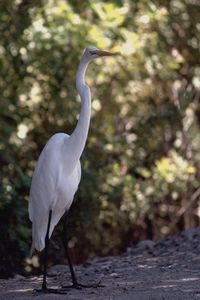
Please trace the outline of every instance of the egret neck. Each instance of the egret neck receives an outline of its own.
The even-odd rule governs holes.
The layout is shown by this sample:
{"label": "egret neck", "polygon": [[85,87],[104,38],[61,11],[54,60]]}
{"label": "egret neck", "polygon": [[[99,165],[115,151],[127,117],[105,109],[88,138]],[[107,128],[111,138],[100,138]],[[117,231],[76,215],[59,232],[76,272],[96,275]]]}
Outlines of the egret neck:
{"label": "egret neck", "polygon": [[91,109],[91,96],[89,87],[85,84],[85,73],[89,62],[87,59],[83,58],[80,63],[78,69],[76,76],[76,87],[81,99],[81,108],[80,112],[79,119],[75,128],[69,139],[70,139],[70,145],[72,152],[72,156],[69,163],[72,170],[75,167],[79,160],[84,149],[88,133],[90,123]]}

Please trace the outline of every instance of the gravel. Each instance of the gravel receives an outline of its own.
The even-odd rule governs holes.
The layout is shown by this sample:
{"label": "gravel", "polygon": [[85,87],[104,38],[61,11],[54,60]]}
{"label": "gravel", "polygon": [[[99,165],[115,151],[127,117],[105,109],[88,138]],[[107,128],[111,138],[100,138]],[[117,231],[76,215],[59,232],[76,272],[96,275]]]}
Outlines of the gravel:
{"label": "gravel", "polygon": [[[11,299],[18,299],[23,300],[28,299],[43,300],[47,299],[88,300],[126,300],[130,299],[137,300],[171,300],[191,300],[200,299],[200,229],[194,228],[185,231],[178,235],[172,236],[164,240],[152,241],[148,240],[139,242],[136,246],[128,248],[126,252],[119,256],[110,256],[86,262],[82,265],[74,267],[78,280],[82,283],[91,284],[101,281],[100,286],[96,288],[74,289],[68,289],[64,295],[52,294],[41,294],[34,290],[40,288],[42,280],[42,276],[36,277],[25,277],[18,275],[11,279],[6,280],[0,279],[0,300]],[[49,270],[48,275],[48,286],[59,288],[61,284],[70,284],[70,274],[68,266],[64,266],[56,265]]]}

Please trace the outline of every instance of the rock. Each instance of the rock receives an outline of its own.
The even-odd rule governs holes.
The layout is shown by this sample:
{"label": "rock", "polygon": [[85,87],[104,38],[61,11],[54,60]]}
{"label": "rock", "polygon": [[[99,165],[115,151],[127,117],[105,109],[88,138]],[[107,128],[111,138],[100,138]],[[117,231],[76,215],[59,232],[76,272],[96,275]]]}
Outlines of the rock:
{"label": "rock", "polygon": [[115,278],[119,277],[119,274],[113,272],[113,273],[110,274],[111,277],[117,277]]}
{"label": "rock", "polygon": [[25,277],[19,274],[15,274],[14,279],[19,280],[24,280],[25,278]]}
{"label": "rock", "polygon": [[182,232],[182,235],[187,238],[187,239],[191,241],[194,237],[195,235],[200,236],[200,229],[198,228],[192,228],[188,229]]}
{"label": "rock", "polygon": [[152,250],[155,245],[155,241],[149,240],[143,240],[145,241],[141,241],[135,246],[141,250]]}

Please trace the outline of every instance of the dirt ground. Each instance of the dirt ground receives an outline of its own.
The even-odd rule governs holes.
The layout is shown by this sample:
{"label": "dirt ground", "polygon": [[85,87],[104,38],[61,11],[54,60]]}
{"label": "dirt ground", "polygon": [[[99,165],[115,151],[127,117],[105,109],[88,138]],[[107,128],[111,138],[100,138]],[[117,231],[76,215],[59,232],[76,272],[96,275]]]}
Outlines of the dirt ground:
{"label": "dirt ground", "polygon": [[[10,299],[29,299],[42,300],[48,299],[87,300],[126,300],[130,299],[137,300],[166,300],[170,299],[179,300],[191,300],[200,299],[200,229],[190,229],[179,235],[173,236],[164,240],[156,241],[145,241],[141,242],[135,247],[128,248],[126,252],[119,256],[102,258],[88,262],[83,265],[75,267],[78,279],[83,283],[91,283],[98,282],[101,278],[101,285],[97,288],[90,288],[78,290],[72,289],[67,290],[65,295],[47,294],[38,293],[34,289],[41,287],[42,276],[27,278],[17,275],[13,279],[5,280],[0,280],[0,300]],[[48,283],[50,287],[58,287],[62,284],[70,284],[70,276],[68,267],[64,266],[55,266],[49,270]]]}

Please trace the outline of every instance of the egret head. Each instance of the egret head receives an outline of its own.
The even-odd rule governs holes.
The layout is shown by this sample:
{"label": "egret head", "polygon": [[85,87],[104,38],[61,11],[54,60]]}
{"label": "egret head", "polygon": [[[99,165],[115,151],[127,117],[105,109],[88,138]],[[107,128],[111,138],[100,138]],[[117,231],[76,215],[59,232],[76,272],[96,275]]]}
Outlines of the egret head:
{"label": "egret head", "polygon": [[105,56],[110,56],[114,54],[112,53],[107,51],[96,49],[98,48],[93,47],[89,47],[84,50],[84,52],[83,57],[85,58],[89,61],[95,60],[97,58]]}
{"label": "egret head", "polygon": [[79,93],[80,94],[82,94],[87,86],[85,83],[85,74],[88,64],[92,61],[100,57],[113,55],[113,53],[107,51],[101,50],[95,47],[89,47],[84,50],[82,58],[79,65],[76,77],[76,86]]}

